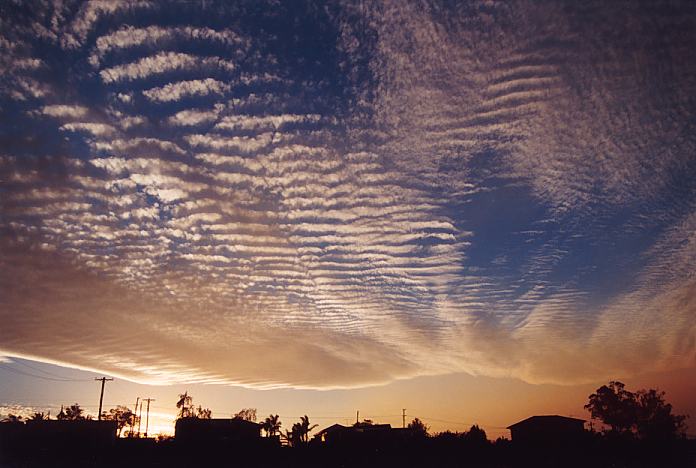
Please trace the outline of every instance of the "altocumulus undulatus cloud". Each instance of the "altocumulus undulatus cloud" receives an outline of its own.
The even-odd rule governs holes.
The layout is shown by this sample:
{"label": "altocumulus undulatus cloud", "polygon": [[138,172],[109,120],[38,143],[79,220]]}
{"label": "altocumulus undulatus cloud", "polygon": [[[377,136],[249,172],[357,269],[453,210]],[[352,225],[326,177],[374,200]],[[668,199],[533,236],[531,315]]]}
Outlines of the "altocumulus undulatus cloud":
{"label": "altocumulus undulatus cloud", "polygon": [[319,388],[363,386],[413,376],[457,372],[518,377],[533,382],[575,382],[694,363],[696,326],[696,158],[696,66],[690,58],[696,42],[696,11],[689,1],[669,8],[653,3],[464,2],[328,3],[325,7],[240,2],[203,6],[179,2],[175,16],[156,2],[89,2],[72,5],[47,2],[27,11],[17,5],[1,20],[3,148],[0,156],[2,293],[0,347],[3,353],[62,362],[149,382],[194,381]]}

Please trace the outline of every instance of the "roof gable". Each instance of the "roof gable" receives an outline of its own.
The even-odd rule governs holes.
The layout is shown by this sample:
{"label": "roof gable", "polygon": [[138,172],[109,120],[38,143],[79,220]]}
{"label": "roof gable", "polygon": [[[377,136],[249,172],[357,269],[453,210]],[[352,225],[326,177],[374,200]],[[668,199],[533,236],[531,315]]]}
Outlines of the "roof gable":
{"label": "roof gable", "polygon": [[540,415],[536,416],[532,416],[507,427],[507,429],[511,429],[526,426],[530,424],[548,422],[546,423],[560,422],[562,421],[567,422],[571,421],[576,422],[580,422],[584,423],[585,420],[576,418],[568,417],[557,415]]}

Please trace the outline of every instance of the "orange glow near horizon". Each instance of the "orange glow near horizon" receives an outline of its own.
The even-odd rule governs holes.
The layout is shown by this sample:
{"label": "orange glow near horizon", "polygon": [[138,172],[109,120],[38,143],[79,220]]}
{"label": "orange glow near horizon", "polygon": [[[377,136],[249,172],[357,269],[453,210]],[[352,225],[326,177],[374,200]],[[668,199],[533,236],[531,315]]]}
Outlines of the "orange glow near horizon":
{"label": "orange glow near horizon", "polygon": [[[510,436],[506,426],[533,415],[556,414],[590,420],[583,408],[590,393],[605,382],[568,386],[528,384],[516,379],[487,378],[458,374],[396,381],[385,385],[349,390],[258,390],[222,385],[142,385],[118,379],[106,385],[104,410],[120,404],[132,408],[136,396],[154,398],[150,411],[149,435],[155,438],[158,434],[173,435],[177,410],[175,404],[179,394],[188,391],[195,404],[211,409],[213,418],[228,418],[243,408],[256,408],[258,419],[262,420],[269,414],[279,414],[285,430],[306,413],[321,428],[336,423],[349,425],[355,422],[357,410],[361,418],[398,427],[402,425],[401,409],[406,407],[407,423],[416,417],[424,421],[433,433],[447,430],[461,432],[476,424],[483,428],[490,439]],[[99,387],[91,382],[92,373],[28,361],[36,375],[61,376],[75,381],[56,384],[48,394],[45,387],[34,387],[35,380],[27,377],[14,394],[17,403],[24,401],[27,417],[34,411],[44,411],[49,405],[25,404],[45,402],[48,397],[64,404],[79,402],[88,413],[95,415]],[[667,373],[650,374],[621,379],[629,389],[658,388],[667,392],[667,398],[678,414],[696,414],[692,397],[696,389],[696,367]],[[140,432],[145,432],[146,411],[143,406]],[[12,410],[6,408],[5,412],[19,412],[21,405]],[[52,415],[58,413],[54,402]]]}

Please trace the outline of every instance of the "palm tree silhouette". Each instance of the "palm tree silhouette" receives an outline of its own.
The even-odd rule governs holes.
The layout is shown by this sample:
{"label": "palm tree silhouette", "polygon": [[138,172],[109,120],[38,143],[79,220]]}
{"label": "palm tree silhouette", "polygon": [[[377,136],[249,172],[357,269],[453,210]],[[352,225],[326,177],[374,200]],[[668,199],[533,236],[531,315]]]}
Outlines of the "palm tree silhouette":
{"label": "palm tree silhouette", "polygon": [[[281,439],[285,440],[289,445],[294,447],[298,445],[299,441],[296,440],[296,436],[297,435],[293,434],[292,430],[286,430],[284,434],[282,430],[280,434]],[[293,423],[293,428],[297,428],[295,427],[300,423],[295,423],[294,425]]]}
{"label": "palm tree silhouette", "polygon": [[179,413],[178,417],[183,418],[191,416],[192,401],[192,397],[188,395],[187,391],[183,394],[179,394],[179,400],[176,405],[177,408],[179,408]]}
{"label": "palm tree silhouette", "polygon": [[279,415],[275,415],[271,414],[266,418],[262,424],[262,428],[266,433],[267,437],[271,437],[276,435],[279,431],[282,424],[279,419]]}
{"label": "palm tree silhouette", "polygon": [[32,421],[37,421],[48,420],[50,419],[48,415],[46,413],[42,412],[36,412],[28,419]]}
{"label": "palm tree silhouette", "polygon": [[298,426],[300,430],[299,438],[305,443],[308,442],[309,434],[312,430],[318,426],[317,424],[311,425],[308,417],[309,416],[305,415],[301,417],[301,421]]}

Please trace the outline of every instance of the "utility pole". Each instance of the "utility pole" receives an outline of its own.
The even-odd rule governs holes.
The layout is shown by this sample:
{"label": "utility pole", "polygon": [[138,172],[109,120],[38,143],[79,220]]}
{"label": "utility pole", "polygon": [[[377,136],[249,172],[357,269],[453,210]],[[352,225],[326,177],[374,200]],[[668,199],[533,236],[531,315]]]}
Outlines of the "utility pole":
{"label": "utility pole", "polygon": [[360,423],[359,422],[359,410],[357,410],[356,415],[356,424]]}
{"label": "utility pole", "polygon": [[140,405],[138,420],[138,430],[137,435],[139,439],[140,436],[141,423],[142,409],[142,402],[141,400]]}
{"label": "utility pole", "polygon": [[137,420],[137,413],[140,397],[137,397],[133,412],[133,420],[131,428],[131,432],[130,436],[133,437],[135,436],[135,427]]}
{"label": "utility pole", "polygon": [[150,402],[152,401],[156,401],[155,399],[147,398],[148,399],[143,399],[143,401],[147,401],[146,418],[145,438],[147,438],[148,434],[149,420],[149,414]]}
{"label": "utility pole", "polygon": [[103,377],[101,378],[96,378],[93,380],[97,381],[101,381],[101,390],[99,403],[99,407],[98,420],[102,420],[102,407],[104,390],[105,382],[108,381],[113,381],[113,378],[109,378]]}
{"label": "utility pole", "polygon": [[405,428],[406,426],[406,422],[405,424],[406,418],[406,408],[402,409],[402,427]]}

